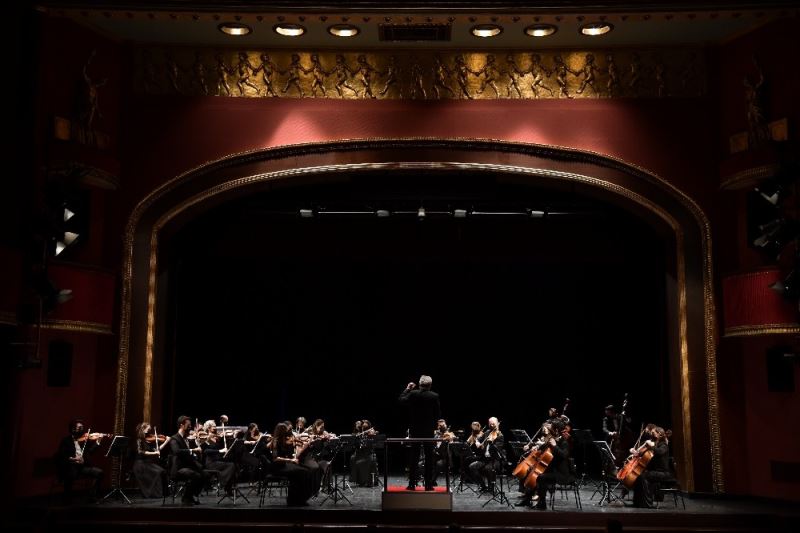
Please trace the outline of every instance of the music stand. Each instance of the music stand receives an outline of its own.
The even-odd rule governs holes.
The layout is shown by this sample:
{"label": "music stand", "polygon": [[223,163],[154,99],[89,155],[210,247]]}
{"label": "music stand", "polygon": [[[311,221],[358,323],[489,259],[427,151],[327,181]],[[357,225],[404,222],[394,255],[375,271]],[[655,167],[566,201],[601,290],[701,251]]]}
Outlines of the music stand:
{"label": "music stand", "polygon": [[[341,435],[336,439],[330,439],[325,442],[325,447],[332,451],[332,456],[330,463],[331,474],[333,477],[333,488],[329,490],[328,495],[319,503],[322,505],[331,498],[334,504],[343,499],[352,506],[352,503],[346,496],[343,489],[350,488],[345,477],[348,474],[341,474],[337,475],[335,471],[335,462],[340,453],[347,455],[344,452],[354,448],[359,438],[353,435]],[[340,488],[339,481],[340,476],[344,478]],[[343,459],[343,467],[345,466],[344,457]]]}
{"label": "music stand", "polygon": [[609,485],[608,480],[616,474],[615,458],[607,442],[603,441],[593,441],[594,445],[600,454],[601,460],[601,479],[600,483],[591,496],[590,501],[598,491],[601,495],[601,499],[597,504],[601,506],[605,503],[607,504],[617,500],[622,501],[619,497],[614,494],[614,489]]}
{"label": "music stand", "polygon": [[101,502],[105,501],[112,496],[119,497],[131,505],[131,502],[120,486],[125,463],[124,459],[129,446],[130,439],[127,436],[115,435],[105,455],[107,457],[114,457],[119,460],[120,468],[118,475],[114,477],[112,490],[104,496]]}
{"label": "music stand", "polygon": [[478,491],[467,482],[465,482],[465,477],[469,480],[469,476],[467,473],[469,465],[468,460],[471,456],[471,452],[469,444],[466,442],[458,441],[450,442],[450,448],[459,457],[459,482],[455,492],[464,492],[468,489],[477,495]]}
{"label": "music stand", "polygon": [[520,442],[529,443],[531,440],[527,432],[523,429],[510,429],[510,433],[513,438],[508,441],[511,442]]}
{"label": "music stand", "polygon": [[[233,462],[234,466],[234,474],[232,495],[224,494],[218,502],[218,505],[228,498],[232,499],[233,505],[236,505],[237,496],[243,498],[248,503],[250,503],[248,498],[242,493],[238,486],[238,475],[239,465],[235,462]],[[226,460],[230,457],[230,458],[234,459],[239,456],[239,454],[244,452],[244,443],[242,440],[236,439],[231,445],[222,457],[221,459]]]}

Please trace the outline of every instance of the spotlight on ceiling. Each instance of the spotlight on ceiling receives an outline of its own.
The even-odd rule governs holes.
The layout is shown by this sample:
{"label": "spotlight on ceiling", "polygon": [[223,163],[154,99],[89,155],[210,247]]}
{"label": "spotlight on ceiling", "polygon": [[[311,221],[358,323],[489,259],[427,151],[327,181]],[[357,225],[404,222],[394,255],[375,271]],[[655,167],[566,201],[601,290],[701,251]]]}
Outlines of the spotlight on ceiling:
{"label": "spotlight on ceiling", "polygon": [[473,36],[479,37],[483,38],[494,37],[502,33],[504,29],[500,26],[495,24],[482,24],[474,26],[470,30]]}
{"label": "spotlight on ceiling", "polygon": [[420,207],[418,210],[417,215],[420,220],[424,220],[426,216],[426,212],[424,207]]}
{"label": "spotlight on ceiling", "polygon": [[384,209],[380,209],[376,211],[376,216],[379,218],[385,218],[390,216],[390,211]]}
{"label": "spotlight on ceiling", "polygon": [[454,218],[466,218],[467,216],[467,211],[464,209],[455,209],[453,213]]}
{"label": "spotlight on ceiling", "polygon": [[356,26],[349,24],[336,24],[328,28],[328,32],[332,35],[339,37],[354,37],[360,33],[360,29]]}
{"label": "spotlight on ceiling", "polygon": [[299,214],[301,218],[313,218],[314,216],[314,211],[311,209],[299,209]]}
{"label": "spotlight on ceiling", "polygon": [[524,29],[524,33],[529,36],[536,37],[545,37],[553,34],[557,32],[558,28],[554,25],[550,24],[535,24],[529,26]]}
{"label": "spotlight on ceiling", "polygon": [[608,33],[613,30],[613,25],[605,22],[590,22],[592,23],[587,23],[580,26],[580,33],[584,35],[591,36],[597,36],[602,35]]}
{"label": "spotlight on ceiling", "polygon": [[545,211],[535,210],[529,210],[529,216],[532,218],[544,218],[545,214]]}
{"label": "spotlight on ceiling", "polygon": [[218,30],[228,35],[235,36],[244,36],[252,33],[252,28],[244,24],[232,22],[226,22],[218,25]]}
{"label": "spotlight on ceiling", "polygon": [[302,25],[291,23],[281,23],[273,26],[273,31],[278,34],[283,36],[294,37],[301,36],[306,32],[306,28]]}

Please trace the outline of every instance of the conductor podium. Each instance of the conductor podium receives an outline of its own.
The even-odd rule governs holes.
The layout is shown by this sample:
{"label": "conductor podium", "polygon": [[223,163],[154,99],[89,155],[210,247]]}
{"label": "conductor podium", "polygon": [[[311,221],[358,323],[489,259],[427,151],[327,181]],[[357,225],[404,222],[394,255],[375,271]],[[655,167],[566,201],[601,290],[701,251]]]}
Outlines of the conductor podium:
{"label": "conductor podium", "polygon": [[[390,486],[388,478],[389,467],[388,460],[389,455],[388,450],[390,446],[426,443],[433,445],[442,440],[437,438],[387,438],[384,450],[384,486],[382,494],[382,510],[431,510],[452,511],[452,494],[450,488],[449,464],[445,470],[446,480],[445,487],[438,487],[434,490],[425,491],[420,487],[413,491],[407,489],[403,486]],[[441,445],[449,445],[445,441]]]}

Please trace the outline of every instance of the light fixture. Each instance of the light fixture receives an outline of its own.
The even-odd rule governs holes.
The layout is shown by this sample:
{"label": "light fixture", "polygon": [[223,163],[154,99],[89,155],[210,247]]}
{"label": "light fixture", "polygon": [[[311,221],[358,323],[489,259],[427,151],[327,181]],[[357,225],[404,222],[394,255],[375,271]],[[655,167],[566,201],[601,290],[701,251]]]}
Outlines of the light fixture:
{"label": "light fixture", "polygon": [[313,218],[314,214],[313,210],[311,209],[300,209],[299,212],[301,218]]}
{"label": "light fixture", "polygon": [[557,26],[550,24],[534,24],[529,26],[524,29],[524,33],[529,36],[536,37],[543,37],[551,35],[557,32],[558,29]]}
{"label": "light fixture", "polygon": [[609,23],[605,22],[590,22],[592,23],[587,23],[580,26],[580,33],[584,35],[591,36],[597,36],[602,35],[608,33],[613,29],[613,25]]}
{"label": "light fixture", "polygon": [[544,218],[545,214],[545,211],[537,210],[531,210],[530,209],[529,214],[531,218]]}
{"label": "light fixture", "polygon": [[422,220],[425,218],[426,214],[425,208],[424,207],[420,207],[418,210],[417,215],[420,220]]}
{"label": "light fixture", "polygon": [[252,28],[244,24],[233,22],[226,22],[218,25],[218,30],[228,35],[235,36],[244,36],[249,34],[252,32]]}
{"label": "light fixture", "polygon": [[454,218],[466,218],[467,216],[467,211],[464,209],[455,209],[453,213]]}
{"label": "light fixture", "polygon": [[336,24],[328,27],[328,32],[332,35],[339,37],[354,37],[360,33],[360,29],[356,26],[349,24]]}
{"label": "light fixture", "polygon": [[502,33],[504,29],[500,26],[495,24],[478,24],[480,25],[473,26],[470,30],[473,36],[479,37],[483,38],[494,37]]}
{"label": "light fixture", "polygon": [[376,211],[376,216],[380,218],[385,218],[390,216],[390,212],[384,209],[380,209]]}
{"label": "light fixture", "polygon": [[273,31],[283,36],[294,37],[301,36],[306,32],[306,28],[300,24],[290,23],[281,23],[273,26]]}
{"label": "light fixture", "polygon": [[66,207],[64,209],[63,217],[63,221],[66,222],[76,215],[70,209]]}

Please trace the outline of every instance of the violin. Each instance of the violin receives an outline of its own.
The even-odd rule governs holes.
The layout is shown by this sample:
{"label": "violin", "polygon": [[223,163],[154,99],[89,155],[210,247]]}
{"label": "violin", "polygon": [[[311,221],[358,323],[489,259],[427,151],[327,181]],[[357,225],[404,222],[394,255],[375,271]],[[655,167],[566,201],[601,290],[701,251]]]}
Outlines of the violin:
{"label": "violin", "polygon": [[166,441],[167,437],[164,435],[158,435],[158,436],[151,434],[149,434],[145,436],[145,442],[152,443],[158,442],[159,443],[163,443]]}
{"label": "violin", "polygon": [[78,443],[79,442],[84,443],[88,441],[92,441],[95,442],[103,438],[108,437],[113,437],[113,435],[109,434],[93,432],[94,433],[85,433],[76,439]]}

